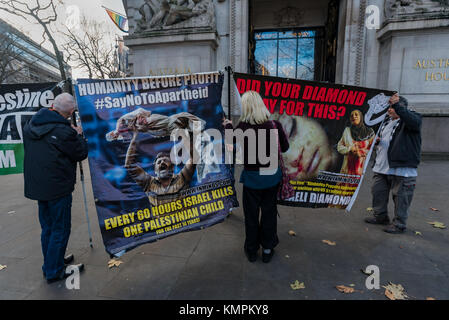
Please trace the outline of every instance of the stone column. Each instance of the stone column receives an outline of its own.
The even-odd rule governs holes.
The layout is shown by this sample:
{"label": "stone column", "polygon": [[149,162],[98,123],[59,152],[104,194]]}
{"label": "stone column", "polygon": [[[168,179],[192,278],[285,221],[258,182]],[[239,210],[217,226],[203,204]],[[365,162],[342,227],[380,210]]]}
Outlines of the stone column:
{"label": "stone column", "polygon": [[364,66],[365,34],[366,32],[364,24],[365,16],[365,12],[367,1],[365,0],[346,0],[341,2],[340,13],[341,11],[340,17],[345,21],[339,25],[344,28],[344,34],[343,39],[343,43],[338,43],[344,47],[340,47],[339,54],[344,55],[337,60],[342,64],[337,67],[337,76],[336,82],[349,85],[362,85],[362,77]]}
{"label": "stone column", "polygon": [[236,71],[241,72],[247,72],[248,62],[248,37],[249,21],[248,0],[230,0],[231,3],[230,14],[231,41],[230,54],[231,67]]}
{"label": "stone column", "polygon": [[[230,40],[229,59],[230,65],[234,71],[246,73],[248,70],[248,40],[249,18],[249,5],[248,0],[229,0],[230,4],[230,12],[229,16],[230,22]],[[238,94],[235,90],[233,85],[231,85],[231,101],[232,115],[236,116],[240,115],[240,107],[236,98],[236,94]]]}

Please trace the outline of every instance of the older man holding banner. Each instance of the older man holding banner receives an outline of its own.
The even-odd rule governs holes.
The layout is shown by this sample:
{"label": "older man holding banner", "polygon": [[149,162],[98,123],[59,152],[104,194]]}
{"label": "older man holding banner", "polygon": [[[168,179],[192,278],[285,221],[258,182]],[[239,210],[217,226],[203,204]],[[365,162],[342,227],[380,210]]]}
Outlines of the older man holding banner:
{"label": "older man holding banner", "polygon": [[[81,135],[83,130],[79,127],[74,127],[67,119],[71,117],[75,109],[75,100],[69,93],[63,93],[56,97],[51,109],[44,108],[38,111],[24,127],[24,148],[25,152],[24,165],[25,196],[30,199],[38,201],[39,215],[39,220],[42,228],[41,241],[44,263],[42,267],[43,273],[49,283],[61,280],[68,276],[65,265],[73,260],[73,255],[64,258],[71,230],[71,215],[72,195],[76,179],[76,163],[87,158],[87,142]],[[81,271],[85,267],[82,263],[76,266]]]}

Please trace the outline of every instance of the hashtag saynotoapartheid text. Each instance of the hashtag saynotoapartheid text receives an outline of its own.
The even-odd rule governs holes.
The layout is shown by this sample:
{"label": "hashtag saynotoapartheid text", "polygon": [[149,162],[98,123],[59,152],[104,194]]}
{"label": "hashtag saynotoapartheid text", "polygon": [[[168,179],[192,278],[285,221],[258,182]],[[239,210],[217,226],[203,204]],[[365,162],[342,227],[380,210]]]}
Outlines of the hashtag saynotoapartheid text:
{"label": "hashtag saynotoapartheid text", "polygon": [[114,98],[109,96],[96,99],[94,103],[96,109],[111,108],[123,108],[143,105],[160,104],[172,103],[181,101],[203,99],[208,98],[209,94],[207,86],[202,88],[192,89],[184,89],[176,91],[166,92],[159,92],[159,91],[151,93],[147,92],[142,92],[138,94],[127,94],[126,96]]}

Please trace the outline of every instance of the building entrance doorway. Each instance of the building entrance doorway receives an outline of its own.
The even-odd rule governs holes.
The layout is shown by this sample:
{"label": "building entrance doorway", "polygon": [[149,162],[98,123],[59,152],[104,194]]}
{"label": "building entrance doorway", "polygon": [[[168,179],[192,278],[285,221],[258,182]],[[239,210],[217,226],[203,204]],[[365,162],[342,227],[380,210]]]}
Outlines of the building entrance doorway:
{"label": "building entrance doorway", "polygon": [[281,0],[274,2],[270,1],[270,6],[266,0],[251,0],[249,10],[249,71],[254,74],[258,74],[297,79],[335,82],[336,48],[338,32],[338,0],[317,0],[313,2],[300,0],[292,2],[287,0]]}
{"label": "building entrance doorway", "polygon": [[305,29],[303,30],[259,31],[254,33],[255,40],[254,60],[255,74],[269,75],[281,77],[309,80],[318,80],[320,75],[321,57],[323,37],[323,29]]}

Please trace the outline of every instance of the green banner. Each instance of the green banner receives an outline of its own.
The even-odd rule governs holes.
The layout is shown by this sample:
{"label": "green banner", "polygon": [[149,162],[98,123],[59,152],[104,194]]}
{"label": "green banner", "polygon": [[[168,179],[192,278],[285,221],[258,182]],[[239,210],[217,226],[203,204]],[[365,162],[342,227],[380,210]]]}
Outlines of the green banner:
{"label": "green banner", "polygon": [[23,163],[24,153],[23,144],[0,144],[0,175],[15,174],[23,172]]}

